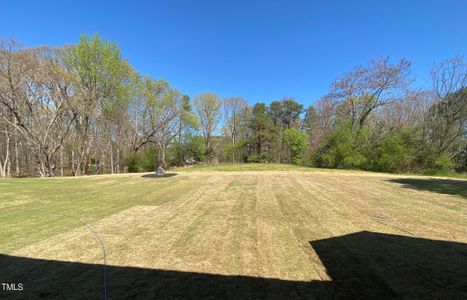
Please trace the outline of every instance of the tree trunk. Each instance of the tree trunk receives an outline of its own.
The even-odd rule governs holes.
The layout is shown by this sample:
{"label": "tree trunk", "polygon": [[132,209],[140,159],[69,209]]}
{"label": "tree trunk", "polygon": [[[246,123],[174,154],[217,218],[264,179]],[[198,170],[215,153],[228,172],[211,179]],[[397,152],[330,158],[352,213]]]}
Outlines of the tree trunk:
{"label": "tree trunk", "polygon": [[165,145],[163,145],[161,151],[161,166],[164,168],[166,168],[165,155],[166,154],[165,151]]}
{"label": "tree trunk", "polygon": [[54,171],[55,167],[52,163],[52,161],[50,155],[47,153],[45,153],[46,172],[46,176],[49,177],[54,177],[55,175]]}
{"label": "tree trunk", "polygon": [[161,166],[164,168],[166,168],[165,156],[165,143],[161,142],[158,143],[158,147],[159,149],[158,153],[157,157],[158,157],[156,165],[156,171],[158,167]]}
{"label": "tree trunk", "polygon": [[208,134],[206,138],[205,149],[205,160],[206,164],[209,164],[210,146],[210,137]]}
{"label": "tree trunk", "polygon": [[113,174],[114,174],[114,166],[113,155],[113,151],[111,142],[109,142],[109,146],[110,158],[110,173]]}
{"label": "tree trunk", "polygon": [[235,135],[232,135],[232,163],[235,163]]}
{"label": "tree trunk", "polygon": [[10,137],[8,129],[8,126],[5,126],[5,157],[3,163],[0,167],[0,172],[2,177],[4,178],[8,176],[7,168],[9,163],[9,152],[10,148],[9,145],[10,141]]}
{"label": "tree trunk", "polygon": [[[11,164],[12,160],[10,159],[8,159],[7,163],[6,176],[9,177],[11,176]],[[12,151],[10,143],[10,141],[7,146],[9,149],[9,153],[12,153]]]}
{"label": "tree trunk", "polygon": [[71,155],[72,171],[72,175],[74,176],[76,175],[75,164],[74,155],[75,157],[74,152],[74,150],[71,151]]}
{"label": "tree trunk", "polygon": [[120,153],[119,149],[120,150],[118,146],[117,145],[117,150],[116,157],[117,155],[116,160],[117,158],[116,167],[116,173],[120,173]]}
{"label": "tree trunk", "polygon": [[63,147],[61,147],[60,150],[60,174],[62,178],[64,175],[63,160]]}
{"label": "tree trunk", "polygon": [[18,144],[17,137],[15,134],[15,140],[14,144],[15,152],[15,172],[16,177],[20,177],[20,170],[19,161],[19,157]]}

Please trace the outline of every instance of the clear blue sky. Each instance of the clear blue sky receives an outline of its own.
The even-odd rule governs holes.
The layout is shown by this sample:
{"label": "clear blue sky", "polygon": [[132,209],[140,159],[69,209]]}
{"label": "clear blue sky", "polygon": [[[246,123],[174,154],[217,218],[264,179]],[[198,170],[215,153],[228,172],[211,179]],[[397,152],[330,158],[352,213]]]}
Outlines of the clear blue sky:
{"label": "clear blue sky", "polygon": [[267,102],[286,96],[294,96],[301,103],[310,104],[325,94],[329,84],[336,76],[372,58],[389,56],[393,61],[405,57],[412,62],[412,74],[418,78],[416,85],[430,85],[429,70],[434,62],[458,54],[467,54],[467,0],[413,1],[323,1],[221,1],[176,1],[116,1],[40,1],[0,0],[0,39],[13,38],[21,40],[25,47],[78,43],[80,33],[99,33],[102,38],[116,42],[127,60],[140,72],[156,78],[164,78],[181,91],[192,96],[201,92],[214,92],[222,97],[237,96],[245,97],[251,103],[262,101]]}

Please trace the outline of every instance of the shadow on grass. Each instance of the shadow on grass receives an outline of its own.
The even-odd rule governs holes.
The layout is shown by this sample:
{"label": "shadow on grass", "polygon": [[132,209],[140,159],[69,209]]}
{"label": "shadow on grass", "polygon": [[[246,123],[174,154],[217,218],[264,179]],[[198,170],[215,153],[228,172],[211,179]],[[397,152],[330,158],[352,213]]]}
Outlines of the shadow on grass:
{"label": "shadow on grass", "polygon": [[398,178],[388,180],[388,181],[401,184],[406,188],[410,188],[420,190],[425,190],[442,194],[457,195],[467,199],[467,180],[443,179],[430,178],[426,179],[412,178]]}
{"label": "shadow on grass", "polygon": [[[309,242],[320,258],[332,280],[328,281],[296,281],[246,276],[233,276],[129,267],[108,266],[107,271],[109,299],[316,299],[331,298],[386,299],[390,298],[425,299],[467,299],[467,244],[439,241],[370,232],[358,232],[352,234]],[[0,255],[0,282],[9,283],[23,283],[23,291],[0,291],[0,297],[24,299],[36,298],[57,299],[103,299],[103,265],[64,262]]]}
{"label": "shadow on grass", "polygon": [[332,279],[329,286],[334,298],[365,299],[392,299],[396,298],[415,299],[467,299],[467,244],[452,242],[432,240],[395,235],[363,231],[342,236],[309,242],[319,256],[328,273]]}
{"label": "shadow on grass", "polygon": [[141,176],[144,178],[156,178],[154,179],[164,178],[173,177],[179,175],[176,173],[166,173],[163,175],[158,175],[160,176],[153,174],[147,174]]}
{"label": "shadow on grass", "polygon": [[[200,273],[126,267],[107,266],[108,288],[108,299],[273,299],[304,299],[322,297],[325,293],[325,288],[321,282],[306,282],[271,279],[243,276],[230,276]],[[103,265],[98,265],[34,259],[4,255],[0,255],[0,282],[13,283],[23,283],[24,291],[2,291],[0,286],[0,298],[23,299],[103,299]]]}

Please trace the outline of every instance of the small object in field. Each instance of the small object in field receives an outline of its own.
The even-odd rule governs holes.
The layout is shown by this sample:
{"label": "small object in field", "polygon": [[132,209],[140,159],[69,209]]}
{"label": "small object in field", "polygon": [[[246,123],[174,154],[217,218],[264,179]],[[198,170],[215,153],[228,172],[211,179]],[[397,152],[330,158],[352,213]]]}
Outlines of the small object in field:
{"label": "small object in field", "polygon": [[163,167],[162,169],[162,166],[159,166],[156,171],[155,174],[157,176],[163,176],[165,175],[165,171]]}

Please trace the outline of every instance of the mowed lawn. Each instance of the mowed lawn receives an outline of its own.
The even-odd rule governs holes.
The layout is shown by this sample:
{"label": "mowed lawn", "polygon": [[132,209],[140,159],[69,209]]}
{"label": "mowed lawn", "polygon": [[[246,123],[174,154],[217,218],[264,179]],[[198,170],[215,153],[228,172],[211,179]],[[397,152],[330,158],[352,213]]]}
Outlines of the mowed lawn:
{"label": "mowed lawn", "polygon": [[103,252],[98,240],[91,230],[81,222],[86,222],[105,243],[107,267],[106,289],[109,299],[131,298],[184,299],[253,299],[374,298],[450,298],[467,299],[467,180],[303,168],[279,165],[245,165],[176,169],[167,177],[157,178],[149,174],[130,174],[48,179],[0,179],[0,282],[23,283],[24,291],[0,291],[0,297],[102,299],[104,291]]}

